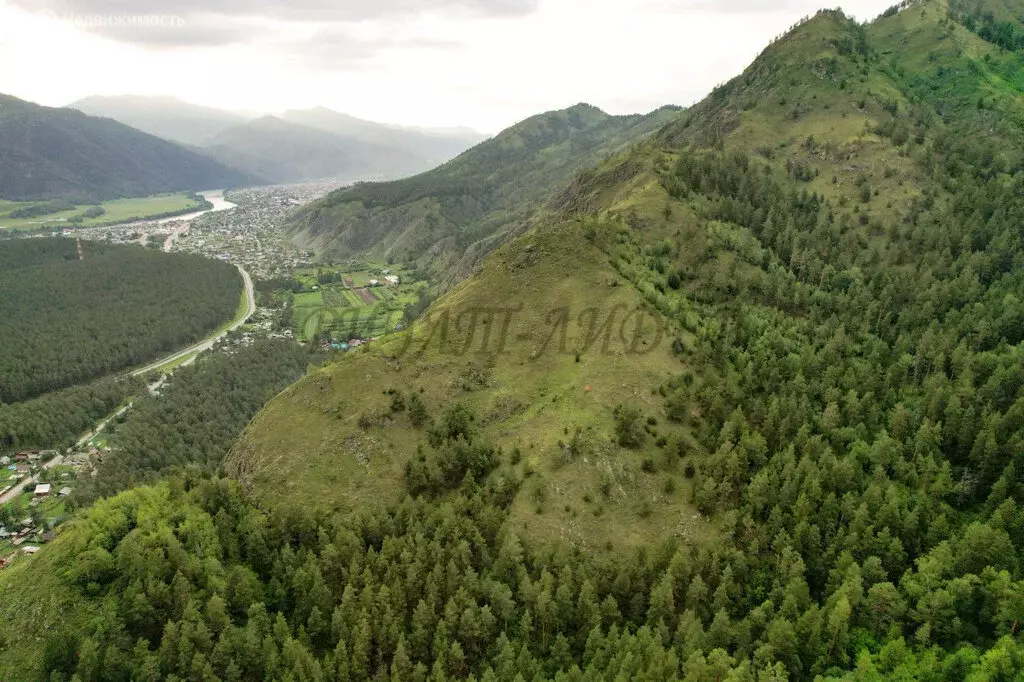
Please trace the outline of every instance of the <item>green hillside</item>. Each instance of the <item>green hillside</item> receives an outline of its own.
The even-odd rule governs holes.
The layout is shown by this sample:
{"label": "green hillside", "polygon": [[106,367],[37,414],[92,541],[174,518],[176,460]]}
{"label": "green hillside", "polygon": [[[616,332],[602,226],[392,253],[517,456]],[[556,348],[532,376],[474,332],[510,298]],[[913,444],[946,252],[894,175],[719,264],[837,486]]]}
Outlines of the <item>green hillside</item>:
{"label": "green hillside", "polygon": [[418,262],[450,285],[470,274],[481,259],[498,245],[529,228],[533,214],[554,189],[570,180],[575,173],[601,160],[605,156],[623,150],[678,116],[678,109],[666,107],[644,116],[611,116],[590,105],[582,104],[567,109],[534,116],[508,129],[433,170],[411,178],[387,183],[364,183],[337,191],[299,211],[291,224],[299,243],[318,250],[325,259],[349,258],[358,255]]}
{"label": "green hillside", "polygon": [[[746,576],[737,604],[700,613],[705,654],[718,645],[741,661],[754,656],[753,631],[798,679],[855,666],[887,679],[903,664],[929,669],[965,641],[984,650],[1017,625],[982,593],[998,582],[1009,605],[1020,588],[1024,517],[1018,508],[1024,407],[1022,274],[1021,125],[1013,80],[1021,59],[990,41],[942,2],[922,2],[895,9],[865,27],[834,11],[820,12],[771,45],[747,70],[634,149],[581,174],[532,219],[533,231],[494,252],[476,275],[443,297],[413,331],[313,374],[278,397],[256,418],[229,458],[228,470],[271,506],[327,504],[346,511],[384,506],[404,496],[454,488],[478,456],[445,443],[454,433],[496,448],[497,463],[516,472],[507,525],[534,548],[607,553],[620,561],[629,548],[671,540],[694,548],[713,538],[719,569]],[[631,326],[614,325],[610,349],[587,343],[591,307],[605,314],[619,303],[662,320],[663,339],[646,328],[635,355],[614,344]],[[497,351],[502,322],[483,313],[521,305]],[[801,597],[788,593],[786,561],[797,561]],[[563,305],[569,312],[564,353],[559,350]]]}
{"label": "green hillside", "polygon": [[[0,574],[0,671],[51,679],[91,679],[498,680],[1019,680],[1024,669],[1024,483],[1024,238],[1024,122],[1016,119],[1019,11],[1009,0],[964,7],[930,0],[899,6],[863,26],[834,11],[820,12],[777,40],[742,74],[646,138],[554,183],[541,198],[517,183],[527,172],[495,177],[492,196],[524,199],[533,209],[499,232],[478,273],[451,288],[409,330],[352,352],[285,389],[256,416],[225,460],[224,470],[242,485],[200,479],[193,471],[101,503],[37,556]],[[454,183],[419,196],[412,188],[446,173],[447,165],[410,183],[359,186],[359,207],[339,192],[304,215],[311,240],[322,211],[379,211],[474,194]],[[579,107],[525,126],[524,139],[558,139],[559,130],[601,125],[602,113]],[[479,147],[515,158],[500,137]],[[34,567],[47,573],[26,599]]]}
{"label": "green hillside", "polygon": [[105,118],[92,117],[70,109],[44,107],[9,96],[0,95],[0,199],[23,201],[62,199],[77,203],[88,203],[117,198],[146,196],[161,193],[230,187],[252,181],[251,176],[225,166],[204,155]]}

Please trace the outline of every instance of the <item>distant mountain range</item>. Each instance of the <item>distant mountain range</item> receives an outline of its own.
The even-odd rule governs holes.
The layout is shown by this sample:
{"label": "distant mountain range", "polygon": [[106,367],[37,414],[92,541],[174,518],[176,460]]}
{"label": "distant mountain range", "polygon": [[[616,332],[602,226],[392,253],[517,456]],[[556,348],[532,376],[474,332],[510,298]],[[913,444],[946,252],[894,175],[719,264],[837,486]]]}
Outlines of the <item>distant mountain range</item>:
{"label": "distant mountain range", "polygon": [[44,107],[6,95],[0,95],[0,198],[12,200],[66,199],[78,202],[88,202],[120,197],[149,195],[154,193],[227,187],[257,182],[258,178],[246,172],[230,168],[208,156],[112,120],[90,116],[72,109]]}
{"label": "distant mountain range", "polygon": [[218,161],[264,179],[272,184],[334,177],[349,180],[407,175],[429,168],[431,163],[406,149],[369,142],[350,136],[339,135],[320,129],[299,124],[273,116],[266,116],[225,130],[214,137],[204,151]]}
{"label": "distant mountain range", "polygon": [[579,104],[567,109],[548,112],[526,119],[429,172],[393,182],[359,184],[332,193],[295,214],[291,226],[299,243],[324,253],[328,258],[370,255],[408,261],[416,260],[450,285],[470,273],[479,261],[498,245],[527,229],[536,210],[557,188],[564,187],[577,172],[600,161],[603,157],[627,148],[681,115],[678,107],[664,107],[645,115],[612,116],[589,104]]}
{"label": "distant mountain range", "polygon": [[328,178],[351,180],[397,177],[427,170],[449,159],[485,139],[484,135],[468,129],[435,130],[390,126],[357,118],[321,107],[287,112],[279,116],[263,116],[203,107],[172,98],[156,97],[119,96],[86,98],[68,105],[91,115],[111,118],[149,133],[199,149],[219,161],[266,182],[276,183]]}
{"label": "distant mountain range", "polygon": [[487,136],[467,128],[459,128],[439,130],[388,126],[354,117],[325,108],[318,107],[309,109],[288,111],[281,115],[284,120],[325,131],[343,137],[383,146],[404,150],[427,164],[422,170],[441,164],[484,140]]}
{"label": "distant mountain range", "polygon": [[92,116],[110,118],[153,135],[186,145],[202,147],[207,145],[215,136],[231,127],[243,124],[254,117],[250,114],[221,110],[193,104],[169,97],[115,96],[90,96],[70,104],[69,108],[76,109]]}

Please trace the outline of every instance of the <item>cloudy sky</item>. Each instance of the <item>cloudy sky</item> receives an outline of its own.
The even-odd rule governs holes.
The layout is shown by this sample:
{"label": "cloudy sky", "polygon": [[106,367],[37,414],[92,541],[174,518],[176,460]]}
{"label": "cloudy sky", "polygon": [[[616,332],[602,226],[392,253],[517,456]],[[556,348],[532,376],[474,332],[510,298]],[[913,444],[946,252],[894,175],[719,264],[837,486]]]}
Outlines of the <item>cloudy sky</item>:
{"label": "cloudy sky", "polygon": [[[809,0],[414,0],[0,0],[0,92],[58,107],[90,94],[170,95],[208,106],[264,112],[321,105],[373,120],[423,126],[469,126],[490,134],[537,112],[588,102],[615,114],[646,111],[667,103],[687,105],[702,98],[712,87],[741,71],[772,38],[821,5]],[[875,17],[896,0],[844,0],[843,9],[862,20]]]}

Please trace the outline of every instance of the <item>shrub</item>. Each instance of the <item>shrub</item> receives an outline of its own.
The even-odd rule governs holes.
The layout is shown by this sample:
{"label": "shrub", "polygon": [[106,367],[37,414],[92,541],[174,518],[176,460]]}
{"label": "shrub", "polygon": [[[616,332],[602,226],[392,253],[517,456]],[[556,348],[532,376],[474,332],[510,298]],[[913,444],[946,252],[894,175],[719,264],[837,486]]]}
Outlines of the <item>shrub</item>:
{"label": "shrub", "polygon": [[425,425],[429,420],[429,418],[426,406],[419,394],[414,393],[409,397],[408,406],[410,420],[414,427],[420,428]]}
{"label": "shrub", "polygon": [[644,431],[641,420],[642,416],[640,409],[618,405],[614,412],[616,441],[620,446],[633,449],[639,448],[642,444],[644,436]]}
{"label": "shrub", "polygon": [[459,402],[445,411],[437,425],[431,429],[428,435],[431,445],[437,447],[443,442],[456,440],[461,438],[467,442],[472,442],[473,436],[475,416],[469,408],[463,403]]}

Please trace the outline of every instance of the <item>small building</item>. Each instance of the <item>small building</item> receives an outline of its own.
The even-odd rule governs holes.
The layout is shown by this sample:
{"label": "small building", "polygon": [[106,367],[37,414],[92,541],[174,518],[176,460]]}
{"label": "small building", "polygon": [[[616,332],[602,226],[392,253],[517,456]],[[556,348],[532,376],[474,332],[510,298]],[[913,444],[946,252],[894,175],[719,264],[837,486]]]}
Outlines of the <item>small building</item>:
{"label": "small building", "polygon": [[51,484],[47,483],[39,484],[35,487],[34,494],[35,497],[48,497],[51,493]]}
{"label": "small building", "polygon": [[395,275],[388,275],[384,277],[385,283],[391,286],[397,286],[400,282],[400,278]]}
{"label": "small building", "polygon": [[15,466],[15,471],[20,474],[26,474],[31,471],[31,467],[28,464],[20,463]]}
{"label": "small building", "polygon": [[72,488],[65,486],[59,491],[59,496],[62,497],[66,497],[70,495],[72,491]]}
{"label": "small building", "polygon": [[35,545],[29,545],[22,548],[21,551],[25,554],[29,555],[37,553],[40,549],[40,547]]}
{"label": "small building", "polygon": [[10,465],[12,460],[9,456],[3,456],[1,457],[0,458],[0,466],[8,466]]}
{"label": "small building", "polygon": [[0,527],[0,539],[6,539],[10,537],[11,533],[4,527]]}

